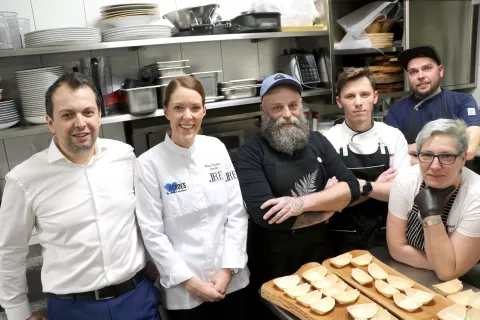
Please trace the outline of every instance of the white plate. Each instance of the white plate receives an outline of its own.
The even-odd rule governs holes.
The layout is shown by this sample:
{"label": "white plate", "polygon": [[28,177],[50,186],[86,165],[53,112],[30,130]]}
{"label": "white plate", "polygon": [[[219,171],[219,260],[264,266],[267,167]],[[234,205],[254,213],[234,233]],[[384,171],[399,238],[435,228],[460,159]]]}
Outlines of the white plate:
{"label": "white plate", "polygon": [[37,116],[35,117],[25,117],[25,120],[33,124],[45,124],[46,122],[45,116]]}
{"label": "white plate", "polygon": [[2,130],[10,127],[15,125],[16,124],[21,120],[19,118],[18,120],[10,121],[12,122],[2,123],[0,125],[0,130]]}
{"label": "white plate", "polygon": [[34,73],[40,73],[45,72],[62,70],[63,72],[64,67],[62,66],[54,66],[50,67],[47,67],[31,69],[20,70],[14,71],[15,74],[19,74]]}
{"label": "white plate", "polygon": [[89,41],[95,41],[102,37],[101,36],[89,37],[75,37],[63,36],[59,36],[57,37],[47,38],[32,40],[25,40],[25,43],[30,45],[31,44],[45,43],[61,41]]}
{"label": "white plate", "polygon": [[104,39],[104,42],[109,42],[122,41],[131,40],[150,39],[163,38],[167,38],[172,37],[167,35],[168,36],[135,36],[112,39]]}
{"label": "white plate", "polygon": [[93,33],[95,34],[89,33],[62,33],[54,34],[36,35],[31,37],[27,37],[23,38],[27,41],[31,41],[34,40],[54,38],[59,36],[68,37],[95,37],[100,35],[102,33],[98,32],[100,33]]}
{"label": "white plate", "polygon": [[144,24],[141,24],[137,25],[131,25],[122,27],[118,27],[109,29],[102,31],[103,34],[113,32],[125,31],[136,30],[148,30],[153,29],[157,30],[166,29],[170,29],[170,27],[163,25]]}
{"label": "white plate", "polygon": [[92,44],[101,43],[101,41],[61,41],[57,42],[52,42],[40,44],[30,45],[26,45],[26,47],[40,47],[59,46],[77,45]]}
{"label": "white plate", "polygon": [[144,15],[140,15],[138,16],[130,16],[108,19],[110,20],[102,20],[101,23],[108,25],[110,25],[116,27],[120,27],[136,25],[143,24],[147,24],[155,20],[157,20],[161,18],[158,16]]}
{"label": "white plate", "polygon": [[83,31],[96,32],[101,30],[97,28],[87,27],[67,27],[65,28],[56,28],[39,30],[26,33],[25,36],[36,34],[41,34],[45,33],[54,32],[61,31],[59,32],[78,31]]}

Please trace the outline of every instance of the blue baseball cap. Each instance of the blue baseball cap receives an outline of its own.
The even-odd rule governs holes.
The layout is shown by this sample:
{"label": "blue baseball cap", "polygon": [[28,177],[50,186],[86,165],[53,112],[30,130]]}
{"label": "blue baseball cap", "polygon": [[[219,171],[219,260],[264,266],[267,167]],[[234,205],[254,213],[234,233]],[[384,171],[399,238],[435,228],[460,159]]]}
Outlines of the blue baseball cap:
{"label": "blue baseball cap", "polygon": [[280,73],[276,73],[266,78],[262,83],[260,93],[260,98],[263,99],[263,96],[269,91],[275,87],[279,85],[288,85],[293,87],[298,90],[299,93],[301,94],[303,90],[302,86],[299,81],[292,77],[286,74]]}

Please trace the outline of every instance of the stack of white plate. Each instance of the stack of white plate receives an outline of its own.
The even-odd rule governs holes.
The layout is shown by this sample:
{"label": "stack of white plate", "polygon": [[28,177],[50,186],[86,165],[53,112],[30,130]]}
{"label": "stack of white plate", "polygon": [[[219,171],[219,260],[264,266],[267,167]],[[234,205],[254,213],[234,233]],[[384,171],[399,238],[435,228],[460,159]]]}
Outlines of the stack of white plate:
{"label": "stack of white plate", "polygon": [[22,104],[22,111],[23,115],[28,122],[36,124],[41,124],[45,123],[45,94],[48,89],[64,72],[64,68],[61,66],[55,66],[53,67],[49,67],[43,68],[22,70],[14,72],[17,85],[19,91]]}
{"label": "stack of white plate", "polygon": [[101,32],[99,28],[79,27],[72,27],[68,28],[48,29],[30,32],[24,35],[25,45],[27,47],[63,46],[64,45],[77,45],[99,43],[101,42]]}
{"label": "stack of white plate", "polygon": [[143,39],[158,38],[171,37],[172,33],[170,27],[163,25],[136,25],[134,26],[128,26],[115,28],[107,30],[102,32],[103,41],[106,42],[118,41],[131,40]]}
{"label": "stack of white plate", "polygon": [[116,27],[129,26],[141,24],[147,24],[155,20],[159,19],[158,5],[153,3],[139,3],[133,4],[119,4],[101,7],[102,23]]}
{"label": "stack of white plate", "polygon": [[8,128],[16,124],[20,121],[21,117],[15,105],[15,104],[14,100],[8,100],[4,101],[0,101],[0,130]]}

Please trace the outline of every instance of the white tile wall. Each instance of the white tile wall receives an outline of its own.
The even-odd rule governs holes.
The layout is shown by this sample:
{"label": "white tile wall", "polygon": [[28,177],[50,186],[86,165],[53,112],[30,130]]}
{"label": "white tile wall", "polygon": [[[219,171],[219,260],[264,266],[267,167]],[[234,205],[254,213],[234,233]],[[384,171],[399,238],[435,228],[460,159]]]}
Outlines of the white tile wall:
{"label": "white tile wall", "polygon": [[91,51],[92,58],[93,57],[111,56],[112,81],[113,83],[113,91],[118,90],[123,83],[125,78],[134,78],[134,79],[138,77],[139,68],[137,51],[131,51],[127,48],[117,48],[119,49],[101,50]]}
{"label": "white tile wall", "polygon": [[54,28],[71,27],[86,27],[86,20],[83,0],[70,0],[66,1],[62,0],[31,0],[31,1],[36,28],[38,30]]}
{"label": "white tile wall", "polygon": [[124,126],[123,123],[116,123],[112,124],[102,125],[103,134],[103,138],[105,138],[126,142]]}
{"label": "white tile wall", "polygon": [[176,0],[176,5],[177,9],[181,9],[183,8],[199,6],[211,4],[216,4],[217,1],[215,0]]}
{"label": "white tile wall", "polygon": [[241,12],[250,10],[251,4],[252,1],[242,1],[222,0],[217,0],[217,4],[219,4],[218,12],[223,20],[229,20],[241,14]]}
{"label": "white tile wall", "polygon": [[172,44],[170,45],[150,46],[138,51],[138,61],[141,68],[147,65],[160,61],[181,60],[182,58],[181,46],[178,44]]}
{"label": "white tile wall", "polygon": [[92,57],[90,51],[81,51],[75,52],[64,53],[52,55],[53,54],[45,55],[41,56],[42,67],[57,66],[59,65],[64,67],[66,71],[72,71],[73,66],[79,65],[79,59]]}
{"label": "white tile wall", "polygon": [[288,38],[282,39],[274,39],[270,40],[262,41],[258,43],[259,64],[260,72],[260,77],[263,79],[276,72],[283,67],[280,62],[280,55],[282,55],[284,50],[289,51],[292,47],[292,39]]}
{"label": "white tile wall", "polygon": [[[0,140],[0,179],[4,179],[9,170],[9,168],[8,164],[5,150],[3,140]],[[2,190],[3,192],[3,187]],[[1,184],[0,186],[1,188]]]}
{"label": "white tile wall", "polygon": [[[182,59],[186,59],[190,60],[189,64],[191,67],[189,72],[215,71],[219,70],[223,70],[222,55],[221,49],[220,42],[212,42],[192,43],[182,44],[181,47]],[[219,74],[219,81],[223,81],[223,72]]]}
{"label": "white tile wall", "polygon": [[51,133],[45,133],[29,136],[19,137],[7,139],[4,140],[5,150],[8,162],[10,169],[12,169],[16,166],[24,161],[36,153],[48,148],[51,141],[52,135]]}
{"label": "white tile wall", "polygon": [[31,1],[29,0],[2,0],[0,6],[0,10],[3,11],[15,12],[18,13],[18,17],[21,18],[26,18],[30,20],[31,31],[35,31],[35,23],[32,8]]}
{"label": "white tile wall", "polygon": [[222,41],[221,45],[223,66],[223,73],[224,81],[252,78],[259,78],[259,72],[258,49],[257,44],[248,40],[243,40],[239,41]]}

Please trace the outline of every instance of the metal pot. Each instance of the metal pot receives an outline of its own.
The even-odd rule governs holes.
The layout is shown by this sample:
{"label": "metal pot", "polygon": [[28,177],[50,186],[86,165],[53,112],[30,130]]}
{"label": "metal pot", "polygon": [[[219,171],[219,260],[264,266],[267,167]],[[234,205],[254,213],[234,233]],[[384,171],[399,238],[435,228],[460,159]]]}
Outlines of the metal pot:
{"label": "metal pot", "polygon": [[202,6],[186,8],[178,10],[166,14],[162,17],[172,22],[171,23],[175,26],[178,31],[185,31],[190,30],[192,26],[209,24],[213,24],[215,20],[219,20],[222,18],[216,14],[216,11],[219,6],[218,4],[210,4]]}

